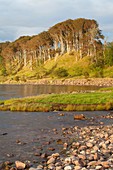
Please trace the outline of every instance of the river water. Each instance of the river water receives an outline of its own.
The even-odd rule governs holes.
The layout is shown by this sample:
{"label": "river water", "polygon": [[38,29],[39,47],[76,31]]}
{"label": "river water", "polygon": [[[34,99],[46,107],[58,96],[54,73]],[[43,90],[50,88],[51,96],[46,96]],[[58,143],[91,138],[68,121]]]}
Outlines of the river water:
{"label": "river water", "polygon": [[[76,121],[73,119],[73,115],[83,113],[83,112],[64,112],[63,111],[64,116],[59,115],[63,112],[50,112],[45,113],[39,112],[19,112],[1,111],[0,114],[0,162],[9,160],[12,161],[18,160],[23,161],[28,160],[32,162],[34,161],[37,162],[41,161],[39,157],[35,156],[37,152],[42,154],[46,152],[50,153],[51,152],[56,152],[61,149],[61,145],[57,145],[57,141],[60,139],[64,142],[68,141],[67,140],[62,134],[61,130],[63,127],[84,126],[95,125],[99,125],[100,121],[104,123],[104,125],[112,124],[113,120],[111,119],[105,119],[101,116],[103,116],[109,113],[109,112],[104,111],[88,112],[84,112],[84,115],[88,118],[88,119],[93,118],[93,122],[89,121],[90,120],[80,121]],[[0,99],[5,99],[37,95],[44,93],[56,93],[77,91],[86,90],[95,90],[97,87],[92,88],[91,86],[90,89],[83,87],[66,86],[62,86],[28,85],[0,85]],[[58,150],[53,151],[49,150],[49,148],[55,148]]]}
{"label": "river water", "polygon": [[40,95],[40,94],[57,93],[74,92],[84,91],[88,91],[95,90],[99,89],[101,87],[95,86],[81,86],[65,85],[34,85],[28,84],[30,85],[24,84],[26,85],[0,85],[0,99],[7,99],[20,97],[33,96]]}

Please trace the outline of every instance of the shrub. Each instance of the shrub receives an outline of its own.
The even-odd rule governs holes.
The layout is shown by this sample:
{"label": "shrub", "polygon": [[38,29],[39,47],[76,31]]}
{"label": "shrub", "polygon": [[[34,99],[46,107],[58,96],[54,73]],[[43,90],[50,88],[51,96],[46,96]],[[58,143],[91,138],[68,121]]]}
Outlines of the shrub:
{"label": "shrub", "polygon": [[26,77],[24,75],[21,77],[21,81],[26,82]]}
{"label": "shrub", "polygon": [[94,67],[94,66],[91,68],[94,74],[94,77],[99,78],[103,78],[103,68],[99,67]]}
{"label": "shrub", "polygon": [[61,78],[62,77],[67,77],[68,75],[68,74],[67,70],[61,67],[62,68],[57,68],[59,69],[55,70],[54,74],[56,74],[54,75]]}
{"label": "shrub", "polygon": [[84,78],[89,78],[89,74],[86,70],[84,73],[83,71],[83,75],[86,77]]}
{"label": "shrub", "polygon": [[14,80],[18,82],[20,79],[20,77],[18,76],[16,76],[15,75]]}
{"label": "shrub", "polygon": [[0,75],[5,76],[7,75],[5,67],[2,67],[0,71]]}
{"label": "shrub", "polygon": [[0,100],[0,105],[3,105],[4,103],[4,101],[2,100]]}
{"label": "shrub", "polygon": [[103,71],[101,70],[99,70],[95,72],[94,77],[99,78],[103,78]]}
{"label": "shrub", "polygon": [[70,73],[70,76],[81,76],[83,73],[83,68],[82,68],[78,66],[76,66],[72,71],[72,73]]}
{"label": "shrub", "polygon": [[0,56],[0,75],[5,76],[6,76],[6,70],[4,60],[2,56]]}

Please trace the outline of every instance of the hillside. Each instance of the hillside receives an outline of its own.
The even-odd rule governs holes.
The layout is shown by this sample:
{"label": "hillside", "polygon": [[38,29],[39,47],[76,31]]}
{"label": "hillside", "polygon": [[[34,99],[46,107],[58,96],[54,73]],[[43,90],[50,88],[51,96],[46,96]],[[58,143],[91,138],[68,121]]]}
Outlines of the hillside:
{"label": "hillside", "polygon": [[48,60],[43,64],[39,66],[33,70],[31,71],[27,71],[29,70],[28,67],[23,68],[23,69],[16,74],[16,76],[20,76],[20,77],[24,75],[24,76],[29,78],[31,79],[48,78],[61,78],[66,77],[68,78],[84,75],[87,69],[88,71],[89,63],[89,59],[88,57],[84,57],[84,58],[78,61],[76,61],[76,58],[77,54],[75,53],[71,54],[67,54],[67,53],[61,56],[58,56],[57,59],[54,59]]}
{"label": "hillside", "polygon": [[76,79],[82,79],[87,78],[85,79],[92,78],[113,78],[113,66],[103,68],[99,67],[95,67],[94,63],[91,62],[90,57],[87,56],[81,59],[78,60],[80,61],[76,61],[76,57],[79,56],[76,52],[75,52],[69,54],[67,53],[61,56],[58,56],[57,59],[54,59],[48,60],[43,64],[34,68],[31,72],[30,68],[30,64],[23,68],[15,74],[12,75],[0,76],[0,82],[10,82],[15,83],[22,82],[20,83],[35,81],[35,82],[41,79],[46,80],[51,80],[60,79],[58,80],[69,79],[73,80]]}
{"label": "hillside", "polygon": [[73,20],[70,19],[57,24],[53,26],[49,29],[37,35],[31,36],[25,36],[21,37],[13,42],[0,43],[0,81],[13,80],[17,81],[35,80],[42,78],[53,78],[51,79],[60,78],[74,78],[79,77],[83,78],[94,77],[113,77],[113,43],[102,43],[102,39],[104,39],[98,24],[95,20],[80,18]]}

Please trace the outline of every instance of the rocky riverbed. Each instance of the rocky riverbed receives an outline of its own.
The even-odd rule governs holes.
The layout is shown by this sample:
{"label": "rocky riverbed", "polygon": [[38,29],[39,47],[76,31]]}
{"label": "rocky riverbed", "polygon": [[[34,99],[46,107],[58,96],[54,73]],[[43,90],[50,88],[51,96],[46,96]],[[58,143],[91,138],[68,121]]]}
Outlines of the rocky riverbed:
{"label": "rocky riverbed", "polygon": [[113,78],[82,78],[70,79],[72,78],[68,79],[54,79],[46,78],[46,79],[30,80],[26,80],[25,82],[21,81],[8,80],[5,82],[1,82],[1,84],[36,84],[40,85],[38,84],[44,85],[42,84],[47,85],[68,85],[83,86],[101,86],[99,87],[104,86],[113,86]]}
{"label": "rocky riverbed", "polygon": [[[59,133],[61,137],[56,139],[56,147],[55,145],[51,146],[51,140],[45,143],[47,147],[42,154],[43,146],[45,145],[39,146],[41,147],[34,146],[34,150],[35,160],[31,161],[27,160],[23,161],[22,160],[10,161],[10,159],[13,155],[7,155],[9,159],[8,161],[1,162],[0,166],[0,170],[15,170],[19,169],[34,170],[84,170],[113,170],[113,124],[109,125],[105,125],[104,122],[99,121],[97,126],[95,126],[95,122],[96,121],[91,118],[87,122],[87,126],[82,127],[78,126],[63,127],[60,129],[60,133],[57,129],[52,129],[52,131],[54,135]],[[113,112],[110,113],[105,115],[100,116],[102,117],[101,118],[113,120]],[[15,142],[19,145],[23,143],[19,140]],[[60,112],[60,116],[64,116],[64,114]],[[59,144],[61,149],[57,149]],[[88,125],[89,121],[90,125]],[[8,134],[4,134],[2,135],[6,135]],[[84,120],[81,121],[85,121],[85,118]]]}

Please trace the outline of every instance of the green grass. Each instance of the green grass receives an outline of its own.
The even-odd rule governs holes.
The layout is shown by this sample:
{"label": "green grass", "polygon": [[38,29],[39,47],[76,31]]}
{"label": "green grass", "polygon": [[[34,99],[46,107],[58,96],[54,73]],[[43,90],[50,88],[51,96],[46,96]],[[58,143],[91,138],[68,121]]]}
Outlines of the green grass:
{"label": "green grass", "polygon": [[[73,76],[77,77],[83,75],[84,71],[85,73],[87,69],[88,72],[89,62],[89,57],[85,57],[81,59],[79,59],[79,57],[78,53],[75,53],[74,51],[73,55],[69,54],[67,54],[67,53],[62,56],[58,56],[56,60],[55,59],[49,60],[44,64],[44,68],[49,72],[49,76],[52,77],[56,78],[55,77],[55,74],[54,73],[57,69],[62,68],[66,69],[68,73],[68,77],[75,77]],[[77,60],[78,57],[78,62]]]}
{"label": "green grass", "polygon": [[16,111],[44,111],[63,110],[69,111],[84,110],[108,110],[113,109],[113,91],[111,92],[99,92],[87,93],[69,94],[54,94],[42,95],[34,97],[30,97],[6,100],[3,103],[1,100],[2,105],[0,106],[0,110],[7,109],[7,110]]}
{"label": "green grass", "polygon": [[102,93],[96,92],[94,93],[87,93],[71,94],[54,94],[43,96],[39,98],[37,98],[39,97],[35,98],[35,102],[42,103],[53,103],[68,104],[100,104],[108,102],[112,97],[113,100],[113,93]]}
{"label": "green grass", "polygon": [[113,87],[106,87],[104,88],[100,88],[99,91],[113,91]]}
{"label": "green grass", "polygon": [[106,67],[104,70],[104,77],[106,77],[113,78],[113,66],[109,66],[111,67]]}

